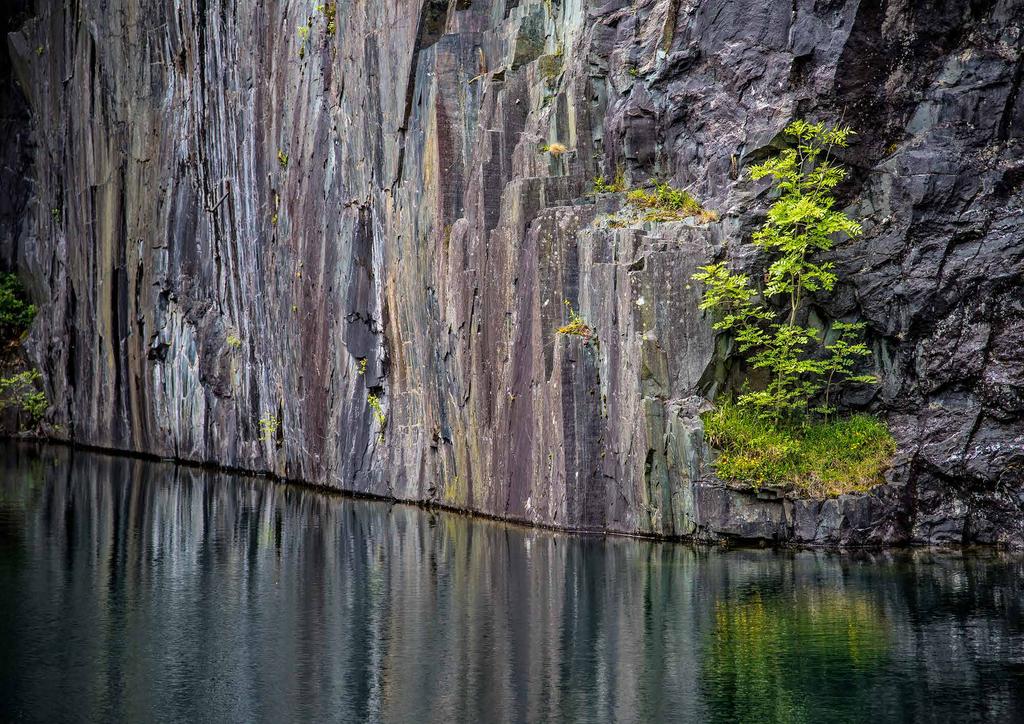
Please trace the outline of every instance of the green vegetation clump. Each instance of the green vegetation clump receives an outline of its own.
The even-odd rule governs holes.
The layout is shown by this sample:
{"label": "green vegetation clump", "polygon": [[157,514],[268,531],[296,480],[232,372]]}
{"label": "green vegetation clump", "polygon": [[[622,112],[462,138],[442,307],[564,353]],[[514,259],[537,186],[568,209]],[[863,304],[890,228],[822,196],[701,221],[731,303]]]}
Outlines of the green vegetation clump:
{"label": "green vegetation clump", "polygon": [[[637,216],[640,221],[649,222],[667,222],[695,218],[701,223],[718,220],[717,213],[704,208],[688,191],[675,188],[664,182],[660,182],[650,189],[632,189],[626,196],[627,205]],[[615,181],[610,184],[602,177],[595,178],[595,192],[617,192],[626,191],[622,177],[617,175]],[[616,226],[622,224],[610,224]]]}
{"label": "green vegetation clump", "polygon": [[587,341],[596,336],[591,328],[576,311],[567,299],[565,302],[569,318],[568,322],[557,330],[558,334],[565,335],[578,336]]}
{"label": "green vegetation clump", "polygon": [[0,411],[15,406],[28,416],[30,424],[34,425],[42,418],[48,405],[45,393],[36,389],[41,381],[41,376],[38,370],[28,370],[9,377],[0,377]]}
{"label": "green vegetation clump", "polygon": [[626,191],[626,184],[623,169],[619,167],[613,180],[608,181],[604,175],[599,176],[594,179],[594,193],[620,193]]}
{"label": "green vegetation clump", "polygon": [[677,221],[689,218],[695,218],[701,223],[719,220],[718,214],[705,208],[687,191],[675,188],[664,182],[658,182],[651,189],[640,188],[629,190],[625,178],[624,171],[619,167],[613,180],[609,180],[603,175],[594,178],[594,194],[628,192],[626,196],[627,208],[622,215],[612,215],[608,220],[608,225],[617,228],[636,221],[653,222]]}
{"label": "green vegetation clump", "polygon": [[675,188],[666,183],[662,182],[656,184],[651,190],[641,189],[634,189],[627,194],[627,202],[635,209],[639,211],[644,221],[672,221],[700,215],[705,210],[697,200],[686,191]]}
{"label": "green vegetation clump", "polygon": [[[834,188],[846,177],[843,168],[829,159],[833,147],[845,147],[852,130],[796,121],[785,130],[795,146],[751,169],[752,178],[773,177],[779,193],[763,226],[753,234],[753,244],[767,257],[768,265],[760,288],[749,275],[730,271],[724,262],[703,266],[693,277],[705,285],[701,308],[718,313],[714,329],[731,334],[749,365],[767,375],[767,382],[758,389],[745,389],[734,406],[726,402],[705,420],[710,441],[723,451],[716,466],[719,477],[753,485],[792,485],[817,495],[864,489],[879,481],[895,447],[886,425],[865,414],[832,422],[834,387],[841,383],[871,384],[879,381],[873,375],[855,374],[858,361],[871,353],[861,339],[865,324],[857,322],[834,322],[826,335],[814,326],[800,324],[808,294],[831,292],[837,280],[833,264],[817,258],[842,238],[853,240],[861,234],[861,225],[835,208]],[[770,300],[784,301],[782,311],[770,304]]]}
{"label": "green vegetation clump", "polygon": [[387,421],[380,398],[374,394],[368,394],[367,401],[382,431],[386,425],[386,421]]}
{"label": "green vegetation clump", "polygon": [[[673,187],[661,180],[650,188],[635,188],[626,195],[626,202],[629,210],[625,219],[612,217],[607,224],[611,226],[622,226],[624,221],[678,221],[689,218],[695,218],[701,223],[718,220],[718,214],[705,208],[685,190]],[[594,190],[596,194],[619,193],[627,189],[625,179],[620,171],[610,183],[602,175],[594,179]]]}
{"label": "green vegetation clump", "polygon": [[321,12],[325,15],[326,23],[325,31],[328,36],[333,36],[336,32],[336,17],[337,7],[336,2],[331,1],[317,7],[317,10]]}
{"label": "green vegetation clump", "polygon": [[0,335],[5,339],[11,339],[19,336],[29,327],[37,312],[37,308],[27,300],[23,287],[15,274],[7,273],[0,275]]}
{"label": "green vegetation clump", "polygon": [[[31,324],[37,312],[37,307],[29,302],[23,288],[15,273],[0,274],[0,340],[4,341],[3,364],[9,369],[13,360],[18,367],[22,365],[17,359],[20,339]],[[0,411],[14,407],[25,415],[29,426],[34,426],[41,420],[48,406],[46,395],[39,388],[42,379],[39,370],[31,369],[6,377],[0,377]]]}
{"label": "green vegetation clump", "polygon": [[262,442],[270,440],[275,438],[280,428],[280,421],[277,416],[268,414],[262,417],[259,421],[260,434],[259,439]]}
{"label": "green vegetation clump", "polygon": [[706,437],[709,443],[720,451],[714,465],[719,478],[751,485],[757,488],[765,486],[791,488],[815,497],[827,497],[849,492],[863,492],[880,483],[895,451],[895,443],[885,423],[868,414],[858,414],[845,418],[776,424],[765,419],[750,407],[744,407],[727,400],[703,416]]}

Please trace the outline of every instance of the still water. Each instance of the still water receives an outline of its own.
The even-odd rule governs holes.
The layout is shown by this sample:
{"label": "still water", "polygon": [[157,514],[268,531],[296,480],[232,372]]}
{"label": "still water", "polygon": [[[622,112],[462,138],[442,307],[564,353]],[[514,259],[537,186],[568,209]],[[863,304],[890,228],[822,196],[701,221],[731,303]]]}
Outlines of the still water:
{"label": "still water", "polygon": [[306,720],[423,722],[578,721],[1012,721],[1024,718],[1024,563],[1006,555],[925,552],[878,554],[729,550],[624,539],[561,535],[404,506],[352,499],[243,477],[52,448],[0,446],[0,721],[270,721]]}

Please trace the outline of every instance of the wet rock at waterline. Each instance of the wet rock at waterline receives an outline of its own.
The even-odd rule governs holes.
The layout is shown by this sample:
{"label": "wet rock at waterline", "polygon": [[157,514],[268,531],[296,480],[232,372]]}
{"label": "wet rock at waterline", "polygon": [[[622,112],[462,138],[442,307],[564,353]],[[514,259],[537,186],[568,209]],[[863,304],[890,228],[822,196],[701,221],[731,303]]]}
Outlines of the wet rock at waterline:
{"label": "wet rock at waterline", "polygon": [[[5,10],[10,56],[2,83],[19,85],[29,111],[8,116],[5,158],[24,159],[30,187],[3,176],[2,258],[15,258],[41,308],[28,345],[46,380],[53,430],[82,443],[261,470],[350,490],[424,501],[566,528],[833,543],[1024,542],[1024,180],[1023,7],[1015,0],[946,3],[636,0],[450,0],[231,4],[124,0],[73,6],[41,1]],[[861,134],[842,160],[854,170],[841,195],[866,237],[834,254],[842,282],[835,297],[813,305],[820,319],[864,318],[882,384],[843,401],[887,417],[900,444],[899,463],[876,494],[810,502],[733,490],[714,482],[697,413],[731,375],[689,280],[695,266],[725,255],[759,223],[767,204],[767,187],[744,180],[743,169],[769,155],[786,123],[798,116],[846,122]],[[642,224],[620,220],[617,195],[592,195],[593,177],[620,171],[631,185],[662,177],[691,191],[719,220]],[[588,322],[597,339],[558,336],[566,301]]]}

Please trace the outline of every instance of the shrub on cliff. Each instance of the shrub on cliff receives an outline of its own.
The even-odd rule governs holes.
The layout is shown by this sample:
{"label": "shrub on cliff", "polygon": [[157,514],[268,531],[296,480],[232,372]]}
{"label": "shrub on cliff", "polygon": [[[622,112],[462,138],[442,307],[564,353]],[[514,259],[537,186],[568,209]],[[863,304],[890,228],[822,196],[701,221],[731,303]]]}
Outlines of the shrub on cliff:
{"label": "shrub on cliff", "polygon": [[0,377],[0,412],[9,408],[19,409],[24,416],[23,423],[26,427],[35,426],[42,418],[46,410],[48,403],[44,392],[38,389],[41,383],[41,374],[36,370],[27,370],[8,377]]}
{"label": "shrub on cliff", "polygon": [[[757,389],[745,389],[728,413],[714,412],[706,419],[714,443],[724,451],[717,467],[721,476],[758,485],[768,482],[780,483],[802,440],[811,434],[843,433],[840,428],[820,426],[808,415],[828,416],[835,412],[832,394],[837,383],[877,383],[875,376],[855,373],[858,360],[871,354],[860,338],[864,324],[836,322],[824,336],[817,328],[800,324],[800,314],[808,293],[831,293],[837,280],[833,264],[820,258],[839,238],[854,239],[862,232],[859,224],[835,207],[834,189],[845,177],[845,171],[829,158],[833,147],[845,147],[852,130],[796,121],[785,129],[794,146],[750,170],[753,179],[773,177],[779,194],[770,208],[765,224],[753,235],[752,243],[764,254],[768,263],[761,288],[746,274],[730,271],[724,262],[702,267],[693,277],[706,285],[701,308],[718,314],[714,329],[731,334],[751,368],[766,372],[767,382]],[[762,456],[757,465],[739,464],[744,452],[758,453],[757,447],[766,443],[764,436],[739,434],[755,424],[780,434],[761,453],[778,452],[779,465],[771,464],[772,475],[764,474]],[[867,457],[881,460],[874,468],[876,479],[887,462],[873,452]],[[790,483],[799,484],[800,473],[793,467]],[[863,487],[864,474],[849,483]],[[784,302],[781,311],[771,303],[774,299]]]}
{"label": "shrub on cliff", "polygon": [[35,306],[28,301],[22,285],[15,274],[8,273],[0,275],[0,334],[4,340],[8,340],[18,337],[27,329],[33,320],[37,311]]}

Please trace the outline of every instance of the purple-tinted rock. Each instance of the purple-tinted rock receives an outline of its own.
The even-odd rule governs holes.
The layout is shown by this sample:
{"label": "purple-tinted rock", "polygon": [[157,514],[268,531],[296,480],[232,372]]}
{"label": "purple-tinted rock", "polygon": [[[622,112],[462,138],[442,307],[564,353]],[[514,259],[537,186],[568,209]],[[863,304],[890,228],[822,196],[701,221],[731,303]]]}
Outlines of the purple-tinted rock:
{"label": "purple-tinted rock", "polygon": [[[53,3],[1,10],[12,63],[0,66],[5,138],[0,186],[0,259],[15,261],[42,309],[28,346],[46,381],[54,430],[77,442],[260,470],[344,489],[446,505],[554,526],[664,535],[714,535],[846,545],[904,542],[1023,542],[1024,316],[1024,94],[1020,93],[1024,7],[1015,0],[939,4],[736,0],[518,0],[338,2],[334,26],[309,3],[169,3],[164,0]],[[832,297],[811,299],[817,318],[865,319],[881,386],[845,395],[844,404],[872,409],[892,421],[903,460],[889,485],[874,493],[828,501],[768,500],[714,482],[697,411],[740,374],[699,309],[691,274],[698,265],[728,256],[748,268],[757,261],[741,244],[764,216],[769,194],[743,171],[779,146],[784,125],[798,117],[849,123],[861,134],[841,158],[853,171],[840,196],[865,227],[864,238],[833,253],[841,281]],[[593,177],[620,173],[634,186],[659,177],[691,190],[721,221],[609,225],[617,197],[592,195]],[[559,336],[569,301],[597,339]],[[368,403],[380,400],[383,426]]]}

